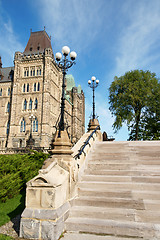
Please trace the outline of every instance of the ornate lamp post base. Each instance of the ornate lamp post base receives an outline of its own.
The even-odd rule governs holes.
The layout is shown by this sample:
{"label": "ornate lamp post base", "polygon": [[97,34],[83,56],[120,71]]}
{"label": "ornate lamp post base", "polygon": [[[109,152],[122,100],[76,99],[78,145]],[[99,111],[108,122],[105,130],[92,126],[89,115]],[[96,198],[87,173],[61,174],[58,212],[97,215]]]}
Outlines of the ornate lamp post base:
{"label": "ornate lamp post base", "polygon": [[64,131],[61,131],[61,137],[58,137],[58,130],[57,133],[54,144],[52,145],[54,145],[54,149],[51,150],[52,154],[57,155],[71,155],[73,152],[71,150],[72,145],[68,136],[68,134],[66,130],[65,128]]}
{"label": "ornate lamp post base", "polygon": [[32,136],[31,134],[26,142],[26,147],[32,149],[33,149],[35,145],[35,141],[32,137]]}
{"label": "ornate lamp post base", "polygon": [[99,131],[100,129],[100,125],[98,119],[91,119],[89,122],[88,127],[88,131],[92,131],[95,130],[99,125]]}

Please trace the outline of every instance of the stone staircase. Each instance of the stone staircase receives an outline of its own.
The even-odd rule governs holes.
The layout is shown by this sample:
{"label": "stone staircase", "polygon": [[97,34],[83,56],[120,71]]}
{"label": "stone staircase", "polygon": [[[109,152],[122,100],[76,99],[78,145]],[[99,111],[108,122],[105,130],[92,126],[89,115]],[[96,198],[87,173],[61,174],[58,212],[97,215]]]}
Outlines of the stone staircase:
{"label": "stone staircase", "polygon": [[78,184],[78,197],[73,201],[73,205],[70,212],[70,215],[65,224],[67,232],[71,232],[92,233],[96,240],[96,235],[101,235],[115,239],[146,239],[151,240],[160,239],[160,141],[147,142],[100,142],[96,143],[88,156],[86,167],[82,176]]}

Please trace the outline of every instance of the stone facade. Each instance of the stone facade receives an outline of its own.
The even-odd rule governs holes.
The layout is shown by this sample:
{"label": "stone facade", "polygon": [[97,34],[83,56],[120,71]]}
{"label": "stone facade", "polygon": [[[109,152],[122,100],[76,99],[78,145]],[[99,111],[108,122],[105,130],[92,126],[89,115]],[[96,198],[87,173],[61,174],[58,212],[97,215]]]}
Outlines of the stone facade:
{"label": "stone facade", "polygon": [[[32,135],[35,141],[35,147],[49,148],[54,138],[57,125],[60,113],[60,105],[62,90],[62,74],[55,62],[54,56],[51,44],[51,40],[45,30],[44,31],[32,32],[26,47],[23,53],[19,52],[15,52],[14,63],[14,67],[2,68],[2,62],[0,58],[0,142],[0,149],[26,147],[26,143],[32,129]],[[85,111],[84,94],[80,86],[76,87],[73,76],[71,75],[66,75],[66,90],[65,113],[65,121],[68,127],[69,125],[68,131],[71,138],[72,142],[76,142],[83,134],[85,130]],[[32,113],[34,117],[31,124],[30,117]]]}

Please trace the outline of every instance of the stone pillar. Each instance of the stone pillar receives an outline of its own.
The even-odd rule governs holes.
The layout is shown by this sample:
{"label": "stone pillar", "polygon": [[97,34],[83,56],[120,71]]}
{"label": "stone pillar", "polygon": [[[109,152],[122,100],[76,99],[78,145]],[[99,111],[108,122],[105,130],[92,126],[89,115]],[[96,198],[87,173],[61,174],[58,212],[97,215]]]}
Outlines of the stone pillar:
{"label": "stone pillar", "polygon": [[45,160],[44,164],[42,168],[37,176],[27,183],[26,200],[26,207],[22,215],[20,229],[20,237],[27,238],[35,239],[58,240],[61,234],[64,230],[64,222],[67,218],[69,214],[70,205],[69,201],[76,195],[76,186],[75,188],[78,172],[78,168],[76,162],[72,157],[71,144],[67,133],[65,129],[63,132],[62,130],[60,139],[57,134],[54,144],[51,157]]}

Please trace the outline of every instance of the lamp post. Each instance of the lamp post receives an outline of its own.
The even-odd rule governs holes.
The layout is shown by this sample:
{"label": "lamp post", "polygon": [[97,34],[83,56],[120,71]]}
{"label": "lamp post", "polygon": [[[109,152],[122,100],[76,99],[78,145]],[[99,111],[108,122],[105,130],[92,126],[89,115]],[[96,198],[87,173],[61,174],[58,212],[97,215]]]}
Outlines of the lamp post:
{"label": "lamp post", "polygon": [[26,142],[27,147],[32,148],[34,147],[35,140],[33,139],[32,134],[32,123],[35,118],[35,117],[32,113],[29,117],[30,121],[31,121],[30,134],[29,138]]}
{"label": "lamp post", "polygon": [[97,118],[95,116],[95,88],[98,87],[99,82],[100,81],[95,78],[97,77],[92,76],[91,80],[88,81],[88,84],[91,89],[92,87],[93,93],[93,115],[92,118],[93,116],[92,120],[93,119]]}
{"label": "lamp post", "polygon": [[[72,51],[71,53],[70,50],[71,49],[67,46],[64,46],[62,49],[62,54],[59,52],[56,53],[55,57],[57,62],[57,66],[61,69],[63,76],[62,89],[61,106],[60,120],[58,126],[59,127],[58,138],[62,137],[61,136],[61,131],[64,131],[65,127],[64,120],[65,100],[65,86],[66,88],[65,81],[65,76],[68,69],[74,64],[75,64],[75,60],[77,55],[76,52]],[[68,60],[67,55],[68,57],[69,52],[70,54],[70,60]],[[63,53],[63,57],[62,59],[62,55]]]}
{"label": "lamp post", "polygon": [[29,117],[29,118],[31,122],[30,132],[30,136],[32,139],[32,123],[35,118],[35,117],[32,113]]}

